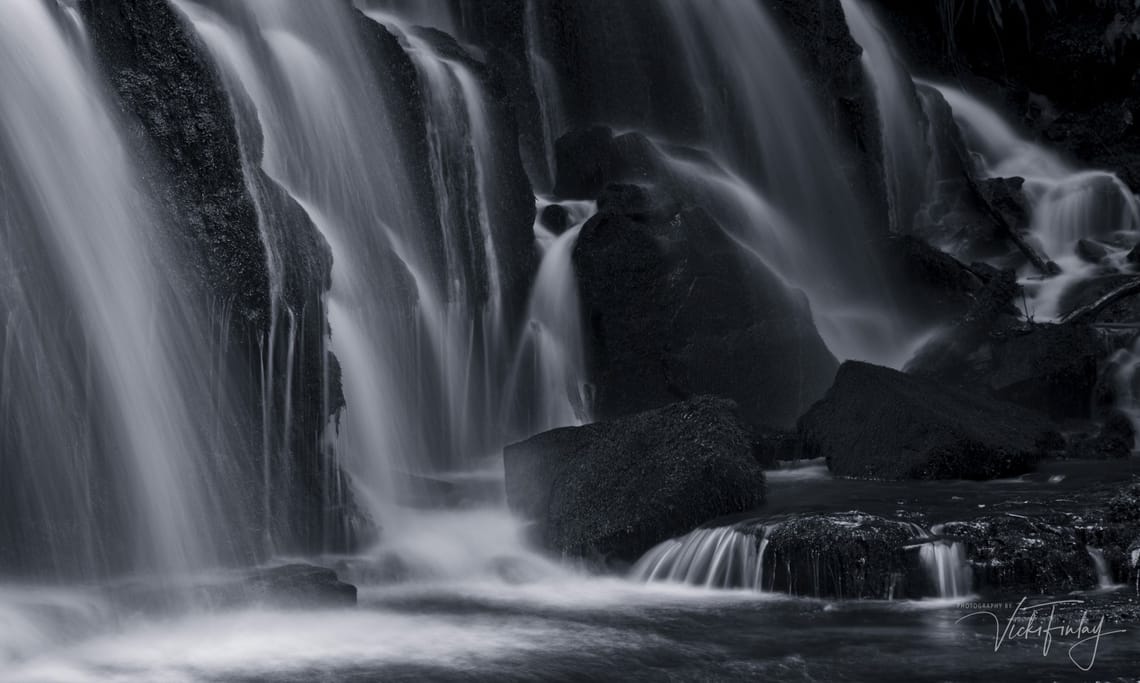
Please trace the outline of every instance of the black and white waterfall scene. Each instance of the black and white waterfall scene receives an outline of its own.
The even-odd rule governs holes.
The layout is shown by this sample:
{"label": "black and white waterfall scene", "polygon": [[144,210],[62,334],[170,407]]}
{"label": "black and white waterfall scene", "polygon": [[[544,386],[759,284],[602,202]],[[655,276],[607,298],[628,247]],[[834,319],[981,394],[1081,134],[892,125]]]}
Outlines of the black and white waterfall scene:
{"label": "black and white waterfall scene", "polygon": [[1136,0],[0,0],[0,681],[7,683],[284,683],[632,681],[919,682],[1140,681],[1140,32]]}

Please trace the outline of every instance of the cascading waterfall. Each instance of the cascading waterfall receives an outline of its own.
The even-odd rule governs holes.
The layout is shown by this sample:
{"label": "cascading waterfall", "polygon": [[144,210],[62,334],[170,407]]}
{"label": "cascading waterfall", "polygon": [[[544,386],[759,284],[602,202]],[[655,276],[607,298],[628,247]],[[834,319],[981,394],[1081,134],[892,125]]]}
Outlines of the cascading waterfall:
{"label": "cascading waterfall", "polygon": [[1063,295],[1075,284],[1099,273],[1100,264],[1086,262],[1077,252],[1078,241],[1085,239],[1101,241],[1112,252],[1104,259],[1111,268],[1122,269],[1127,250],[1135,241],[1134,233],[1140,225],[1140,202],[1118,177],[1110,172],[1074,169],[1051,151],[1020,136],[999,114],[979,100],[958,89],[947,86],[929,84],[938,89],[951,107],[969,149],[977,155],[984,175],[991,178],[1024,177],[1023,189],[1031,209],[1030,234],[1038,241],[1046,255],[1060,266],[1062,274],[1043,280],[1029,272],[1022,273],[1022,281],[1030,298],[1030,313],[1038,320],[1051,320],[1063,315]]}
{"label": "cascading waterfall", "polygon": [[249,556],[252,541],[241,534],[250,527],[247,502],[237,488],[232,456],[241,448],[227,423],[226,379],[208,370],[217,366],[205,313],[181,291],[180,269],[139,182],[139,162],[127,155],[129,144],[105,92],[75,10],[38,2],[0,2],[0,79],[6,95],[0,103],[0,193],[3,197],[0,308],[5,318],[0,386],[4,457],[0,461],[0,550],[6,570],[28,562],[45,574],[93,576],[110,571],[143,571],[171,575]]}
{"label": "cascading waterfall", "polygon": [[[754,254],[790,288],[803,290],[808,296],[817,328],[832,352],[841,359],[858,358],[890,365],[900,365],[915,333],[897,314],[888,285],[879,275],[867,243],[870,230],[862,205],[834,160],[841,155],[780,34],[761,3],[671,0],[647,6],[628,6],[630,12],[645,12],[636,20],[666,26],[666,37],[684,57],[680,76],[670,77],[696,96],[696,131],[673,132],[672,111],[651,112],[659,121],[647,122],[618,113],[609,122],[617,129],[636,130],[650,136],[666,168],[658,170],[678,181],[734,235],[745,251]],[[543,102],[544,119],[572,126],[576,110],[595,104],[574,101],[573,94],[560,91]],[[630,71],[627,63],[606,63],[607,81],[621,85],[614,92],[643,88],[643,75]],[[533,69],[545,73],[554,70],[542,49],[552,28],[543,25],[543,34],[528,37]],[[613,34],[601,31],[590,38],[593,51],[622,55],[629,47],[617,43]],[[541,3],[530,3],[529,12],[536,13]],[[528,15],[529,28],[541,23]],[[541,98],[546,85],[535,84]]]}
{"label": "cascading waterfall", "polygon": [[1103,549],[1087,546],[1086,550],[1091,560],[1093,561],[1097,576],[1098,586],[1101,590],[1109,590],[1116,586],[1107,562],[1104,556]]}
{"label": "cascading waterfall", "polygon": [[[577,322],[551,319],[555,308],[541,311],[537,335],[524,331],[523,348],[537,342],[538,372],[518,373],[498,245],[493,180],[498,177],[499,146],[478,65],[446,35],[411,23],[420,20],[446,25],[447,17],[398,4],[354,9],[348,2],[319,7],[258,1],[224,7],[188,0],[176,1],[219,64],[235,102],[248,100],[265,141],[260,167],[301,205],[332,247],[334,264],[328,304],[332,351],[339,361],[347,408],[335,426],[337,454],[353,477],[360,500],[383,529],[384,554],[403,548],[420,560],[413,537],[487,536],[496,528],[464,513],[425,512],[419,508],[451,505],[485,456],[496,453],[515,430],[526,434],[579,421],[566,390],[580,385],[580,342],[560,335],[579,335]],[[391,32],[414,69],[422,99],[413,110],[423,112],[419,119],[383,88],[393,86],[371,55],[385,48],[377,32]],[[535,300],[565,295],[572,286],[572,235],[550,249],[559,256],[538,277],[554,291],[536,290]],[[421,136],[428,156],[422,167],[410,162],[411,141]],[[442,561],[435,573],[458,571],[464,563]],[[523,425],[516,424],[518,405],[526,407]]]}

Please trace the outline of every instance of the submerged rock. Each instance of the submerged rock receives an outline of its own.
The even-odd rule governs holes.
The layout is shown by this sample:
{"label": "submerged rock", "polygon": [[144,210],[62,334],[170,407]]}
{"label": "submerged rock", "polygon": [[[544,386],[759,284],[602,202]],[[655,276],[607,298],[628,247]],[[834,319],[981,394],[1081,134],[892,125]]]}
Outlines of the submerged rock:
{"label": "submerged rock", "polygon": [[615,421],[551,430],[504,449],[507,499],[512,511],[532,521],[538,542],[555,553],[598,561],[633,561],[655,544],[683,533],[712,518],[757,508],[765,499],[764,473],[750,452],[748,436],[730,400],[700,397]]}
{"label": "submerged rock", "polygon": [[1033,411],[948,386],[942,383],[861,362],[847,361],[840,368],[831,389],[798,421],[807,457],[825,457],[830,470],[839,476],[876,479],[988,479],[1017,475],[1031,470],[1043,455],[1064,443],[1050,422]]}

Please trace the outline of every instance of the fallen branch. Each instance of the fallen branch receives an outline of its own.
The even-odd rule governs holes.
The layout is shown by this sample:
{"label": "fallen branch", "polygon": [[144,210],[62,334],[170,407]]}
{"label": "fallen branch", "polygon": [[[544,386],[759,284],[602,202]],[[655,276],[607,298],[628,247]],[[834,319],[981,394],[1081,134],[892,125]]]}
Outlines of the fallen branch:
{"label": "fallen branch", "polygon": [[1106,308],[1119,301],[1128,297],[1140,294],[1140,277],[1131,279],[1111,290],[1092,302],[1077,308],[1060,318],[1059,323],[1064,324],[1078,322],[1091,322]]}
{"label": "fallen branch", "polygon": [[993,220],[999,225],[1002,231],[1026,257],[1033,266],[1043,275],[1049,277],[1060,274],[1061,270],[1057,264],[1049,259],[1026,240],[1014,226],[1010,225],[1004,214],[990,202],[973,177],[967,176],[967,184],[976,201],[980,204],[989,216]]}

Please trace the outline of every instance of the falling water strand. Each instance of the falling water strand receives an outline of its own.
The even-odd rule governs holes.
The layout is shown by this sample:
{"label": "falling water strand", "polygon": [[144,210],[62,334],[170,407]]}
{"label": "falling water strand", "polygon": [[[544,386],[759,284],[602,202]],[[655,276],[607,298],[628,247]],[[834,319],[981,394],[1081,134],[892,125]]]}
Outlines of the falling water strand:
{"label": "falling water strand", "polygon": [[[127,555],[129,567],[170,573],[188,571],[223,560],[221,548],[244,527],[240,519],[223,520],[218,501],[240,501],[229,483],[232,473],[215,465],[239,449],[213,439],[215,421],[203,407],[218,405],[207,369],[213,363],[205,315],[181,295],[176,273],[139,180],[138,163],[126,154],[133,145],[124,137],[83,40],[69,40],[81,27],[70,20],[63,30],[43,2],[5,2],[0,7],[0,80],[6,93],[0,104],[0,176],[13,184],[16,209],[5,218],[3,252],[54,265],[37,273],[17,268],[3,295],[9,326],[5,351],[7,372],[35,368],[42,386],[75,394],[34,392],[37,415],[26,411],[4,432],[29,437],[33,424],[42,438],[16,446],[36,453],[36,472],[24,481],[38,505],[38,518],[22,520],[50,533],[68,533],[56,521],[79,520],[80,546],[94,542],[96,555]],[[117,471],[109,485],[122,490],[123,520],[99,520],[108,508],[92,508],[96,481]],[[35,339],[54,324],[51,311],[58,311],[64,339]],[[59,482],[39,489],[39,474]],[[52,433],[67,434],[68,443],[56,443]],[[56,291],[63,300],[35,300]],[[5,387],[16,378],[5,373]],[[71,567],[85,573],[92,567]]]}

